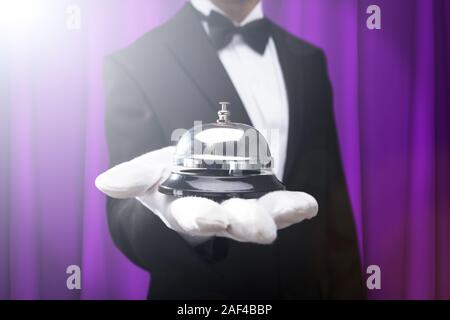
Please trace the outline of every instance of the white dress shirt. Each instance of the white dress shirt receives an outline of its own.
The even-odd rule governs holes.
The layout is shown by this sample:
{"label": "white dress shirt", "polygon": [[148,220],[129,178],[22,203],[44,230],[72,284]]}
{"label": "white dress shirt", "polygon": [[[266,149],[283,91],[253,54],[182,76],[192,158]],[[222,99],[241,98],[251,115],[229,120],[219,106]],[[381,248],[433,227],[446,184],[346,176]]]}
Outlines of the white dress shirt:
{"label": "white dress shirt", "polygon": [[[231,42],[224,48],[218,51],[218,55],[234,86],[237,91],[254,127],[262,133],[268,141],[274,162],[274,174],[282,181],[287,151],[289,116],[288,101],[286,88],[274,41],[270,37],[264,53],[261,55],[246,44],[240,35],[235,35]],[[214,10],[226,16],[224,12],[209,0],[191,0],[192,6],[203,14],[207,16]],[[242,26],[250,22],[264,17],[261,2],[259,2],[243,21],[238,25]],[[207,22],[203,21],[203,25],[207,33],[209,33]],[[230,108],[232,121],[233,108],[231,104]]]}

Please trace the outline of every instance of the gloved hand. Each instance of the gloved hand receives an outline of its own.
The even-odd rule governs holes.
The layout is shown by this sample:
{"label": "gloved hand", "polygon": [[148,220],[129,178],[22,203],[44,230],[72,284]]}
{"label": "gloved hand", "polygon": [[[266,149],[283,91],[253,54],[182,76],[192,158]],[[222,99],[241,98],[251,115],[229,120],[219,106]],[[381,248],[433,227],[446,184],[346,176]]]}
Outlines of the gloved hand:
{"label": "gloved hand", "polygon": [[227,237],[238,241],[265,244],[271,243],[276,239],[277,229],[281,229],[315,216],[318,211],[318,204],[312,196],[303,192],[283,191],[275,191],[267,194],[258,199],[244,199],[234,198],[218,203],[210,199],[199,197],[187,197],[179,198],[163,194],[158,191],[158,186],[169,176],[175,147],[167,147],[143,155],[129,161],[120,164],[99,175],[95,182],[97,188],[110,197],[121,199],[134,197],[163,221],[167,227],[177,232],[191,243],[199,243],[213,236]]}

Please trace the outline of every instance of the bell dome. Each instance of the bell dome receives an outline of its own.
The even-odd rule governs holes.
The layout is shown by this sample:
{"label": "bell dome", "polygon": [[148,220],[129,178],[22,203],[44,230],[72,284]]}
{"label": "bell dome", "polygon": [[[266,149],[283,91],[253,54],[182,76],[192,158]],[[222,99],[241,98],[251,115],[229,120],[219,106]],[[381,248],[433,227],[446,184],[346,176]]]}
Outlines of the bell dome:
{"label": "bell dome", "polygon": [[160,185],[159,191],[163,193],[178,196],[202,196],[219,200],[233,197],[256,198],[268,192],[285,189],[283,185],[275,176],[272,171],[273,161],[266,139],[260,132],[251,126],[244,124],[231,122],[227,102],[221,102],[221,109],[218,113],[218,119],[216,123],[203,124],[197,125],[184,133],[178,141],[173,161],[173,170],[169,178]]}

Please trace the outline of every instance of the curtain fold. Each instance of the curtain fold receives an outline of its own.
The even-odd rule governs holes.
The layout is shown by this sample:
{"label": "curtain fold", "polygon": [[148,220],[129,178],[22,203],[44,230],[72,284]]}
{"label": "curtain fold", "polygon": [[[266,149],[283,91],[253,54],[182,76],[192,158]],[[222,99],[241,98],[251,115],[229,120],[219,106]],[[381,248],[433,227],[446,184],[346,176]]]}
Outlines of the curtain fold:
{"label": "curtain fold", "polygon": [[[102,60],[105,55],[125,46],[144,33],[169,18],[186,1],[182,0],[113,0],[75,1],[37,0],[40,15],[25,27],[10,25],[0,31],[0,299],[145,299],[150,278],[147,273],[133,265],[113,246],[107,227],[104,196],[94,188],[94,177],[109,166],[104,133],[104,103],[101,73]],[[381,9],[381,30],[368,30],[366,8],[375,3],[368,0],[266,0],[264,4],[266,14],[294,34],[325,49],[334,90],[335,111],[344,165],[354,211],[363,268],[373,264],[381,266],[381,290],[370,290],[369,296],[374,299],[450,299],[450,2],[446,0],[378,0],[377,4]],[[69,291],[66,287],[66,268],[73,263],[82,267],[82,290]],[[79,29],[66,28],[68,5],[78,6],[81,16]]]}

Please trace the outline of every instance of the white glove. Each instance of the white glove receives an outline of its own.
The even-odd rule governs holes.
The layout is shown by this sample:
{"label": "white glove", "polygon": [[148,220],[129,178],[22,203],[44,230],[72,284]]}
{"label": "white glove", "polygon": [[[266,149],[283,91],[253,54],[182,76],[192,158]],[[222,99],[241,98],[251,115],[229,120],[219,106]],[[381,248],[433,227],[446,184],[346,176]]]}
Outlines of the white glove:
{"label": "white glove", "polygon": [[192,244],[203,242],[213,236],[227,237],[238,241],[265,244],[271,243],[276,239],[277,230],[316,216],[318,209],[318,204],[312,196],[304,192],[278,191],[271,192],[258,199],[244,199],[234,198],[218,203],[210,199],[199,197],[187,197],[179,198],[163,194],[158,191],[158,186],[169,176],[175,147],[167,147],[143,155],[129,161],[120,164],[99,175],[95,182],[96,187],[108,196],[121,199],[134,197],[161,219],[167,227],[177,232]]}

